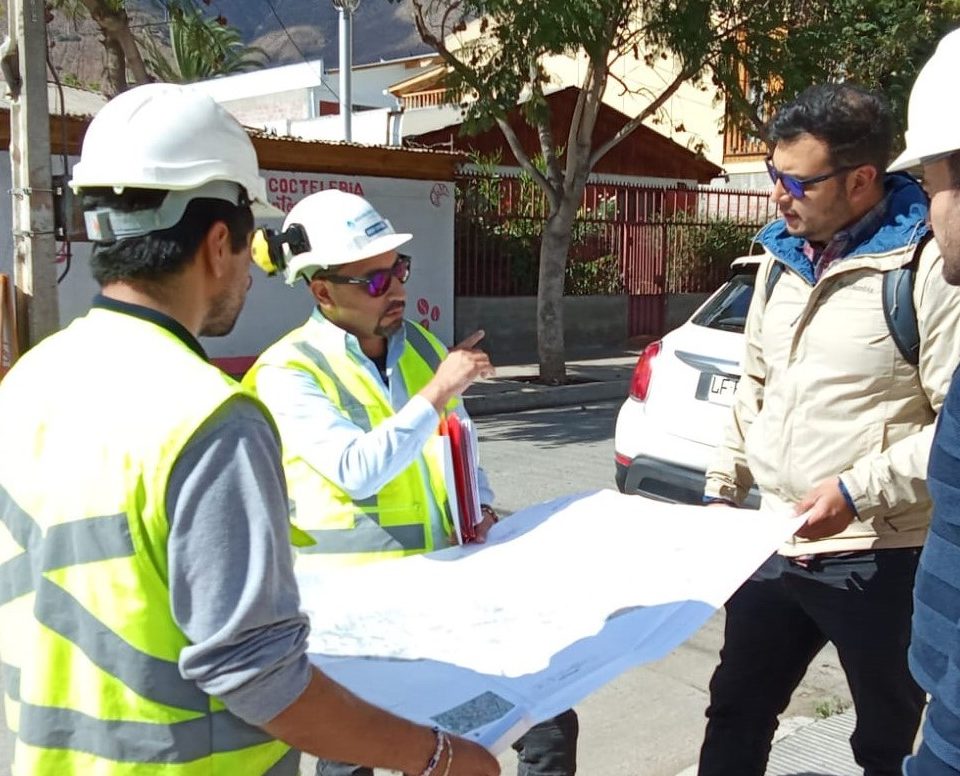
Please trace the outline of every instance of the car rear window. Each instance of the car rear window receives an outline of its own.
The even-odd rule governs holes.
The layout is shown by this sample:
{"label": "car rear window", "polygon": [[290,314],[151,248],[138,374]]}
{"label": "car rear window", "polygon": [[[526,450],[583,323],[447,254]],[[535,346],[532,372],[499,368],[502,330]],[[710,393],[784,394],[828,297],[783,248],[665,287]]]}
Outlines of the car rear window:
{"label": "car rear window", "polygon": [[695,324],[716,329],[740,333],[744,331],[746,316],[753,295],[756,273],[756,266],[739,268],[727,282],[691,320]]}

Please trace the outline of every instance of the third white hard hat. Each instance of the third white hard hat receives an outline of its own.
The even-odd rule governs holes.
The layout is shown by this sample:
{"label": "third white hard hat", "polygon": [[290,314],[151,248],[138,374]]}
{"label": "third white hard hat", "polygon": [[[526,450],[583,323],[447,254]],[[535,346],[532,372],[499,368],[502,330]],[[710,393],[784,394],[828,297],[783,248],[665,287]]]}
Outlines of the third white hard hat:
{"label": "third white hard hat", "polygon": [[906,149],[890,166],[891,172],[918,166],[924,159],[955,151],[960,150],[960,102],[955,97],[956,83],[960,70],[960,28],[948,34],[942,38],[935,52],[921,70],[911,91],[908,110],[908,127],[905,135]]}
{"label": "third white hard hat", "polygon": [[389,221],[385,219],[363,197],[334,189],[310,194],[296,204],[287,215],[282,228],[287,229],[292,224],[303,225],[311,248],[307,251],[287,256],[286,283],[293,284],[299,276],[310,278],[317,270],[370,258],[395,249],[413,238],[409,233],[396,233]]}

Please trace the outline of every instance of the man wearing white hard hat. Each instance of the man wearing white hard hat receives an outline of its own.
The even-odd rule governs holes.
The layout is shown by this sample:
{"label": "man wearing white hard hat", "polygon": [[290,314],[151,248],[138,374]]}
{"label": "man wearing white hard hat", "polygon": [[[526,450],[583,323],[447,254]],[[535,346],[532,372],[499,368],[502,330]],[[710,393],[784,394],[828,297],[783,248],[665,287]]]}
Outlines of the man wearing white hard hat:
{"label": "man wearing white hard hat", "polygon": [[[281,233],[260,246],[273,253],[259,264],[285,268],[287,283],[306,282],[316,306],[309,319],[264,352],[243,380],[272,411],[280,431],[294,523],[314,537],[315,545],[300,548],[297,569],[320,570],[338,565],[376,562],[447,547],[453,534],[444,475],[442,439],[437,432],[441,417],[451,412],[466,418],[460,396],[471,383],[494,372],[487,355],[475,347],[483,335],[478,331],[450,352],[428,331],[405,317],[405,284],[416,261],[398,252],[413,236],[397,232],[365,198],[333,189],[304,197],[288,214]],[[575,773],[577,717],[570,711],[536,727],[515,745],[520,757],[520,774],[563,776]],[[493,495],[481,469],[477,475],[482,506],[477,532],[480,541],[497,517],[491,506]],[[320,776],[371,775],[369,768],[323,760],[317,765]]]}
{"label": "man wearing white hard hat", "polygon": [[88,234],[94,243],[91,268],[102,290],[88,313],[26,353],[0,385],[0,647],[8,721],[17,734],[13,774],[297,774],[301,749],[325,756],[351,757],[412,773],[498,774],[496,761],[480,747],[406,721],[366,704],[310,666],[304,651],[309,625],[301,611],[292,565],[289,521],[278,439],[267,410],[209,362],[197,337],[224,335],[233,328],[248,289],[254,214],[280,215],[268,204],[253,145],[243,128],[212,99],[188,88],[155,83],[128,91],[107,104],[89,126],[71,185],[83,199]]}
{"label": "man wearing white hard hat", "polygon": [[[926,481],[933,501],[932,523],[920,559],[914,591],[915,602],[908,659],[912,673],[929,698],[923,730],[923,740],[916,755],[906,760],[903,772],[909,776],[955,776],[960,773],[960,625],[960,379],[955,371],[941,413],[930,455]],[[890,169],[899,170],[922,167],[923,183],[931,199],[929,219],[943,257],[943,276],[949,284],[960,285],[960,105],[955,96],[956,82],[960,69],[960,29],[944,37],[918,77],[910,96],[905,150]]]}

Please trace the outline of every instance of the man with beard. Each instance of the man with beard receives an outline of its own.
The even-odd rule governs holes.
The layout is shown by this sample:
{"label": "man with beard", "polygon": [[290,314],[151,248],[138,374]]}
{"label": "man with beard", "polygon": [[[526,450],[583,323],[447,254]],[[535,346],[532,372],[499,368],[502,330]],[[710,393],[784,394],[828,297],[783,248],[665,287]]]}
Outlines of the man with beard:
{"label": "man with beard", "polygon": [[[399,234],[364,198],[334,189],[306,196],[288,213],[280,239],[288,284],[304,278],[317,306],[307,321],[264,352],[244,379],[275,416],[283,443],[284,464],[291,497],[292,521],[316,541],[302,548],[296,564],[305,569],[374,562],[440,549],[450,544],[452,534],[438,425],[445,412],[467,417],[459,397],[472,382],[495,373],[487,355],[475,347],[483,336],[477,332],[449,352],[428,330],[404,318],[406,282],[411,271],[411,258],[397,252],[413,235]],[[521,776],[575,774],[577,716],[570,711],[535,727],[517,743]],[[482,517],[476,533],[481,542],[497,516],[491,505],[493,496],[482,470],[478,472]],[[369,768],[322,760],[317,766],[320,776],[371,775]]]}
{"label": "man with beard", "polygon": [[810,87],[775,115],[768,128],[775,149],[766,162],[782,217],[764,228],[757,238],[768,254],[760,266],[745,331],[746,353],[730,422],[707,473],[705,499],[739,505],[754,481],[760,489],[763,511],[807,513],[806,524],[733,595],[726,605],[725,642],[711,684],[707,726],[699,764],[699,776],[763,776],[776,723],[812,659],[828,641],[835,645],[849,684],[858,720],[850,745],[866,776],[894,776],[912,747],[925,698],[906,666],[914,573],[929,524],[930,499],[924,480],[934,425],[960,352],[960,294],[942,280],[943,261],[926,225],[927,200],[918,183],[905,174],[886,175],[893,135],[890,111],[884,99],[849,83]]}
{"label": "man with beard", "polygon": [[7,718],[17,735],[13,774],[262,774],[297,775],[301,750],[414,773],[496,776],[500,769],[490,754],[475,744],[408,722],[364,702],[310,666],[305,652],[309,625],[301,611],[292,565],[289,518],[277,433],[265,408],[208,361],[197,337],[225,335],[234,327],[248,290],[254,213],[281,215],[268,205],[253,146],[244,129],[208,96],[184,87],[153,83],[126,92],[105,105],[89,126],[71,185],[82,195],[87,231],[94,244],[91,267],[102,290],[90,312],[30,350],[0,383],[0,647]]}
{"label": "man with beard", "polygon": [[[923,740],[916,755],[903,764],[906,776],[957,776],[960,772],[960,640],[957,627],[960,620],[960,414],[960,379],[955,372],[939,418],[926,477],[934,505],[930,530],[920,558],[916,581],[909,663],[914,678],[930,696],[923,729]],[[943,96],[952,94],[960,63],[960,30],[946,35],[919,75],[910,96],[905,150],[890,168],[899,170],[922,166],[924,186],[930,197],[930,222],[943,258],[943,276],[950,285],[960,285],[960,127],[956,102]]]}

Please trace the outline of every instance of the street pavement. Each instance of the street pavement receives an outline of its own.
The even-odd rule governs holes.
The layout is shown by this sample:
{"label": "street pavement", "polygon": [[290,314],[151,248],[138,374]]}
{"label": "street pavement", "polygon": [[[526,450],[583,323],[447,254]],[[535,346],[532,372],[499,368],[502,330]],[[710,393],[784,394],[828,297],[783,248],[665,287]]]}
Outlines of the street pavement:
{"label": "street pavement", "polygon": [[567,383],[560,385],[544,385],[534,381],[539,372],[537,364],[496,365],[497,375],[491,379],[478,381],[469,387],[464,397],[465,407],[473,417],[623,399],[627,396],[631,375],[640,351],[627,348],[613,351],[600,351],[587,354],[573,355],[567,363]]}

